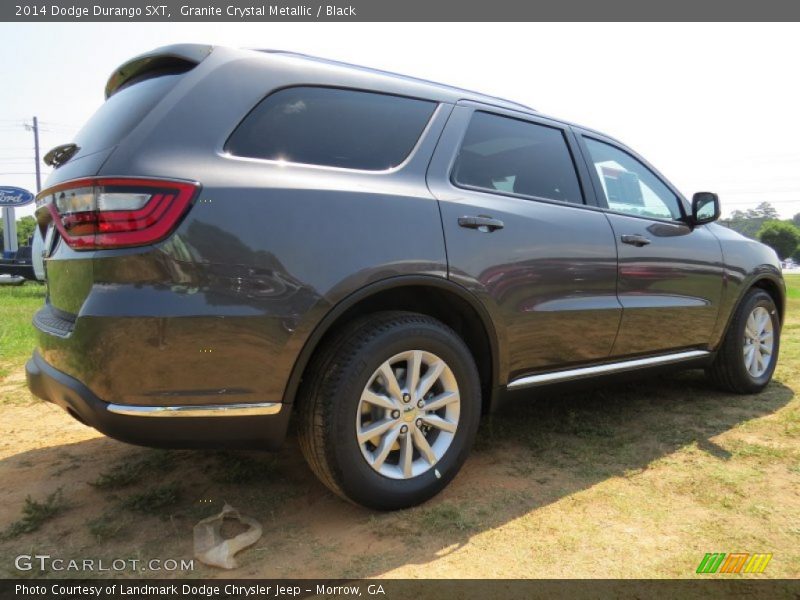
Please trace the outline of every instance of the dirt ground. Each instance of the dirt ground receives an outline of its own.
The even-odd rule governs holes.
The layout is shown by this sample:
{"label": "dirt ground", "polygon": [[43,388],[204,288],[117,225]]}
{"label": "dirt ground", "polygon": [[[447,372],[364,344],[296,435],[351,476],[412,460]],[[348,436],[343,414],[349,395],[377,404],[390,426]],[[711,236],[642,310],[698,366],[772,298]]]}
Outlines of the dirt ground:
{"label": "dirt ground", "polygon": [[[328,492],[305,466],[293,433],[280,453],[151,450],[113,441],[78,423],[60,409],[32,398],[25,388],[21,358],[0,368],[0,577],[110,576],[181,577],[587,578],[692,578],[706,552],[773,553],[773,557],[761,577],[800,577],[800,297],[794,297],[784,330],[782,354],[774,381],[760,396],[734,396],[717,391],[696,371],[566,393],[554,391],[517,395],[504,411],[483,421],[477,445],[461,473],[442,494],[420,507],[394,513],[379,513],[351,505]],[[194,570],[99,572],[18,571],[13,563],[19,554],[44,554],[67,559],[192,559],[192,525],[219,511],[225,502],[262,523],[264,532],[258,543],[236,556],[241,566],[231,572],[194,563]]]}

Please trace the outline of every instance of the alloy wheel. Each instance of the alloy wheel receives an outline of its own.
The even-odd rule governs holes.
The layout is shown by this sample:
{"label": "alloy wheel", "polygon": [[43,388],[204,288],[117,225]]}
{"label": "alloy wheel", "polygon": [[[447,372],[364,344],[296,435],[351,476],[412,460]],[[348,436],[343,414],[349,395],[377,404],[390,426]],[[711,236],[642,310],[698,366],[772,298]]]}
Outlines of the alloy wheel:
{"label": "alloy wheel", "polygon": [[357,439],[363,456],[369,465],[381,475],[394,479],[410,479],[428,471],[440,461],[453,441],[458,427],[460,408],[460,396],[456,379],[450,367],[438,355],[422,350],[409,350],[395,355],[380,365],[371,376],[361,395],[356,418]]}
{"label": "alloy wheel", "polygon": [[745,367],[751,376],[757,378],[763,375],[770,366],[774,349],[773,323],[769,312],[762,306],[756,306],[750,314],[746,322],[744,335],[743,358]]}

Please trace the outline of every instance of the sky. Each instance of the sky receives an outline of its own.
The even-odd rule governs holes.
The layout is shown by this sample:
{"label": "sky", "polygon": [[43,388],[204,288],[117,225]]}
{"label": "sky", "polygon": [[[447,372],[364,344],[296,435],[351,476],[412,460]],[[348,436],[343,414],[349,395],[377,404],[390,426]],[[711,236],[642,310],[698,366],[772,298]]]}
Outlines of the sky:
{"label": "sky", "polygon": [[[784,219],[800,212],[800,82],[795,65],[800,53],[800,24],[566,24],[516,23],[512,24],[314,23],[223,23],[193,24],[98,23],[2,24],[0,30],[4,50],[0,58],[0,183],[35,190],[33,136],[24,126],[35,114],[39,119],[42,154],[55,145],[68,142],[103,101],[104,84],[112,70],[132,56],[162,45],[190,42],[250,48],[276,48],[306,53],[420,77],[522,102],[544,113],[597,129],[628,144],[653,164],[688,197],[697,190],[718,192],[725,215],[770,201]],[[17,217],[32,213],[31,206],[17,210]]]}

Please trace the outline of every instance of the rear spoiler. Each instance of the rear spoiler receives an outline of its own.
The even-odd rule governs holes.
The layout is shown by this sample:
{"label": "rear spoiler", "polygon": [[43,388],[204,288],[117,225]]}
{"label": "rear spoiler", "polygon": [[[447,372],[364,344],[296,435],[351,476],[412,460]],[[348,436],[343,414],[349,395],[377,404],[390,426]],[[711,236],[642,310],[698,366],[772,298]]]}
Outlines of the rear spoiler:
{"label": "rear spoiler", "polygon": [[130,59],[114,71],[109,78],[105,90],[106,100],[127,83],[133,79],[152,71],[173,70],[185,71],[191,69],[207,57],[212,50],[214,46],[198,44],[177,44],[159,48]]}

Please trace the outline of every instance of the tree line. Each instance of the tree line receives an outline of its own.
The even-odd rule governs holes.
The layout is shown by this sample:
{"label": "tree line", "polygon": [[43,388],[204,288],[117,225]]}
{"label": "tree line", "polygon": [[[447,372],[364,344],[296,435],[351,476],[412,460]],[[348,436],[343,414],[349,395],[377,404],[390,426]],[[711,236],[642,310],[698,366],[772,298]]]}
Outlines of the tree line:
{"label": "tree line", "polygon": [[774,249],[782,261],[792,257],[795,262],[800,263],[800,213],[795,214],[791,219],[781,220],[777,210],[768,202],[762,202],[757,207],[743,211],[739,210],[733,211],[728,219],[720,219],[720,223],[750,238],[759,240]]}

